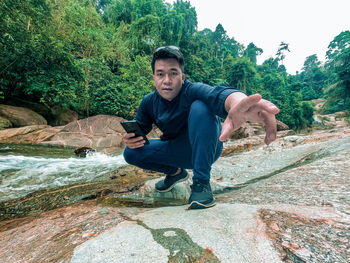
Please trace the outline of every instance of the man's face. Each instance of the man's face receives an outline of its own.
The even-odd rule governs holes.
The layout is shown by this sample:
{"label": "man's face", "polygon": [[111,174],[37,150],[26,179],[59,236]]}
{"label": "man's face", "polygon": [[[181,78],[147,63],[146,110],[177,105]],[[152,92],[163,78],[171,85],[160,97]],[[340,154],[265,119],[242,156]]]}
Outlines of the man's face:
{"label": "man's face", "polygon": [[183,74],[181,69],[177,60],[173,58],[168,59],[162,59],[156,60],[154,68],[154,73],[153,78],[155,87],[160,95],[165,99],[169,101],[173,100],[179,93],[183,84],[185,79],[185,75]]}

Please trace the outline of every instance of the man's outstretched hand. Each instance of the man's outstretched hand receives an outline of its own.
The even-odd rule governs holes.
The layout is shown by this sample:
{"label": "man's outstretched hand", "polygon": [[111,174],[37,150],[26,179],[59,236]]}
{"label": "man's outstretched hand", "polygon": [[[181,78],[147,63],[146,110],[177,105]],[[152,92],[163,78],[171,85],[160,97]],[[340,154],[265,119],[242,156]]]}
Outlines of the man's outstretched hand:
{"label": "man's outstretched hand", "polygon": [[276,139],[277,128],[277,124],[275,116],[280,111],[274,104],[269,101],[262,99],[261,94],[255,94],[248,97],[242,93],[237,92],[232,94],[225,100],[225,107],[228,112],[227,117],[224,122],[219,140],[223,141],[227,140],[232,133],[243,125],[248,121],[253,122],[260,123],[264,125],[266,130],[265,143],[269,144]]}

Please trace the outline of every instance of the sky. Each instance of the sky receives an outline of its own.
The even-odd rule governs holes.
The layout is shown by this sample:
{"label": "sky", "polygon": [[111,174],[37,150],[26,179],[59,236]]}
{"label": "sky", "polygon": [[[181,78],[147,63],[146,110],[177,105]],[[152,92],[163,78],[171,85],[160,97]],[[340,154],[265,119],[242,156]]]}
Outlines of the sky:
{"label": "sky", "polygon": [[[207,27],[213,31],[220,22],[226,31],[227,35],[245,46],[252,42],[258,47],[263,49],[264,53],[257,58],[259,64],[270,57],[274,57],[281,42],[289,44],[290,52],[287,52],[284,60],[284,64],[289,74],[294,74],[302,69],[306,57],[315,54],[321,62],[324,62],[329,43],[338,35],[343,31],[350,30],[350,0],[189,0],[192,6],[196,9],[198,24],[198,30],[202,30]],[[172,3],[175,0],[165,0],[165,2]]]}

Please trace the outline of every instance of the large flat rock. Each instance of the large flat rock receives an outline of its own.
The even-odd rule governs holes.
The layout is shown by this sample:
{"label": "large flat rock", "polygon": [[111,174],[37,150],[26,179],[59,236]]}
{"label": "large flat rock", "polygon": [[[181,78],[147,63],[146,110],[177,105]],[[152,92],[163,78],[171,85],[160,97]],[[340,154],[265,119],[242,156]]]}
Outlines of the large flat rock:
{"label": "large flat rock", "polygon": [[[82,202],[69,207],[56,209],[34,216],[0,222],[0,257],[3,262],[138,262],[243,262],[278,262],[297,263],[331,262],[348,263],[350,256],[349,249],[350,231],[350,133],[348,129],[329,132],[323,131],[308,135],[300,135],[281,138],[268,147],[258,147],[248,152],[235,152],[219,159],[213,168],[213,186],[217,203],[215,207],[204,210],[186,210],[186,205],[174,206],[169,201],[169,206],[155,208],[129,207],[114,207],[125,205],[134,205],[133,201],[123,203],[111,194],[105,198]],[[148,207],[154,205],[159,198],[184,200],[188,193],[188,182],[181,183],[163,197],[154,191],[154,181],[148,181],[135,196],[135,200],[150,199],[150,203],[140,203]],[[124,195],[125,199],[131,199],[132,195]]]}
{"label": "large flat rock", "polygon": [[145,212],[132,217],[130,221],[122,223],[97,237],[89,240],[75,249],[71,262],[172,262],[281,262],[278,254],[273,247],[271,242],[264,234],[264,227],[257,217],[257,208],[254,206],[242,205],[219,204],[211,209],[199,211],[187,211],[184,206],[159,208]]}

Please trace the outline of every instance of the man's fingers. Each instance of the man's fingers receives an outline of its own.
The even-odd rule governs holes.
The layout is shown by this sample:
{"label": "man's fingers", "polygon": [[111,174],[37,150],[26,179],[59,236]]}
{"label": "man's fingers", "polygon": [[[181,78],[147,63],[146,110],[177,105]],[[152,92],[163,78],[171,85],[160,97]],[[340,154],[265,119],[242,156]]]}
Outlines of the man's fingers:
{"label": "man's fingers", "polygon": [[264,110],[270,113],[275,115],[279,113],[280,111],[278,107],[276,105],[269,101],[262,99],[260,104],[262,105],[263,109]]}
{"label": "man's fingers", "polygon": [[135,133],[126,133],[122,136],[126,139],[127,139],[131,138],[135,136]]}
{"label": "man's fingers", "polygon": [[129,143],[137,143],[141,141],[143,141],[143,137],[142,136],[139,136],[137,137],[128,138],[126,141]]}
{"label": "man's fingers", "polygon": [[144,146],[145,142],[143,139],[142,141],[135,143],[129,144],[128,147],[132,149],[139,148],[143,146]]}
{"label": "man's fingers", "polygon": [[255,95],[251,95],[243,99],[237,106],[238,111],[240,112],[244,112],[248,111],[251,107],[257,104],[262,98],[260,94],[253,94]]}
{"label": "man's fingers", "polygon": [[265,140],[264,140],[266,144],[269,144],[276,139],[277,129],[277,122],[275,116],[275,115],[265,111],[261,111],[260,114],[263,120],[265,127],[266,133]]}
{"label": "man's fingers", "polygon": [[125,144],[130,148],[133,149],[138,148],[144,146],[145,142],[145,141],[142,136],[138,137],[137,137],[125,140]]}
{"label": "man's fingers", "polygon": [[219,140],[223,142],[226,141],[234,130],[233,127],[231,120],[228,118],[227,117],[222,127],[222,131],[220,136],[219,139]]}

